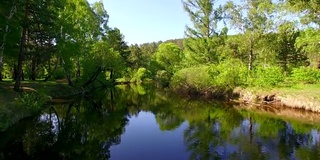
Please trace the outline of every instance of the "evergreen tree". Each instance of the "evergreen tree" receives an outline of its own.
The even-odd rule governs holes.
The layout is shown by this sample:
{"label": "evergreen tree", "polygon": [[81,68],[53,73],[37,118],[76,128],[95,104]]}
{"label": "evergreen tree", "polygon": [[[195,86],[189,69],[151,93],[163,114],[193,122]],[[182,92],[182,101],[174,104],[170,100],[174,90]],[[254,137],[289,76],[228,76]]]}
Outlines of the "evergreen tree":
{"label": "evergreen tree", "polygon": [[185,45],[186,49],[190,55],[190,57],[199,63],[210,63],[218,61],[218,54],[215,49],[219,42],[216,38],[222,33],[226,34],[226,30],[224,30],[221,33],[218,28],[218,23],[223,19],[222,14],[222,6],[217,7],[215,6],[216,0],[184,0],[183,5],[185,10],[188,14],[192,23],[193,23],[193,27],[186,26],[185,36],[186,34]]}

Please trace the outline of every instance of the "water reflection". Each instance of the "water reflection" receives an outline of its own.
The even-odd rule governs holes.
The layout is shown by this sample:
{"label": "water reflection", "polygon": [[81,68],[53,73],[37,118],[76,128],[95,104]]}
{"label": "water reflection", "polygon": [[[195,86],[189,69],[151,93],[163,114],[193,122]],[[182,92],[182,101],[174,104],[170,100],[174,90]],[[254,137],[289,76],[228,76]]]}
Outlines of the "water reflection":
{"label": "water reflection", "polygon": [[251,110],[241,109],[237,106],[231,106],[223,104],[185,100],[161,91],[157,91],[150,85],[133,87],[119,86],[113,89],[99,90],[80,98],[68,105],[55,105],[48,108],[39,116],[23,120],[0,134],[0,158],[7,159],[320,159],[319,125],[302,123],[296,120],[284,120]]}

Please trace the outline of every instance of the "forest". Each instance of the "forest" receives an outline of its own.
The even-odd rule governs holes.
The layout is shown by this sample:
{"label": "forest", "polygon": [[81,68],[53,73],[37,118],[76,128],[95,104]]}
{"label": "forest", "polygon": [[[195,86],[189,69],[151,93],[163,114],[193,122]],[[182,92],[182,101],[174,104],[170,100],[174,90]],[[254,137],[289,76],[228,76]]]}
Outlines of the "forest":
{"label": "forest", "polygon": [[[21,82],[28,81],[37,81],[45,86],[46,82],[65,79],[72,88],[84,88],[89,90],[98,86],[113,86],[120,83],[139,83],[145,81],[155,81],[163,87],[168,87],[174,91],[189,93],[225,92],[238,87],[261,87],[290,86],[296,84],[318,84],[320,79],[320,58],[319,53],[320,41],[320,0],[280,0],[276,1],[268,0],[244,0],[239,3],[231,1],[218,5],[216,0],[186,0],[182,1],[185,10],[194,26],[186,26],[185,33],[186,38],[141,44],[127,45],[125,37],[118,28],[108,26],[109,16],[102,1],[91,4],[84,0],[59,0],[55,1],[37,0],[6,0],[0,2],[0,81],[14,82],[14,90],[21,91]],[[236,34],[228,34],[231,30]]]}
{"label": "forest", "polygon": [[139,158],[131,157],[126,159],[153,159],[173,155],[178,156],[182,155],[190,159],[281,159],[319,159],[320,129],[319,121],[320,101],[320,0],[314,0],[181,0],[182,5],[192,24],[185,27],[183,38],[140,44],[127,44],[124,35],[119,28],[110,26],[108,13],[102,0],[92,3],[85,0],[0,0],[0,138],[0,159],[108,159],[116,157],[117,150],[120,156],[152,156]]}

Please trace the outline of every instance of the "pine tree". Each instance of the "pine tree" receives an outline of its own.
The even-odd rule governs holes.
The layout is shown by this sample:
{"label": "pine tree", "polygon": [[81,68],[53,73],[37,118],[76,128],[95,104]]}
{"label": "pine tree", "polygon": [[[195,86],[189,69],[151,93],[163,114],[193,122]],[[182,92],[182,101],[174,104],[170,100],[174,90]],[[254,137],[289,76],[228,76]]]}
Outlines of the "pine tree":
{"label": "pine tree", "polygon": [[[216,0],[184,0],[183,5],[185,10],[188,14],[192,23],[193,23],[193,27],[187,26],[185,31],[186,39],[184,44],[191,58],[195,60],[199,63],[208,63],[217,62],[218,56],[215,50],[216,47],[219,42],[215,39],[219,36],[220,32],[218,28],[218,23],[223,19],[222,14],[222,6],[215,7]],[[225,29],[223,33],[225,33]]]}

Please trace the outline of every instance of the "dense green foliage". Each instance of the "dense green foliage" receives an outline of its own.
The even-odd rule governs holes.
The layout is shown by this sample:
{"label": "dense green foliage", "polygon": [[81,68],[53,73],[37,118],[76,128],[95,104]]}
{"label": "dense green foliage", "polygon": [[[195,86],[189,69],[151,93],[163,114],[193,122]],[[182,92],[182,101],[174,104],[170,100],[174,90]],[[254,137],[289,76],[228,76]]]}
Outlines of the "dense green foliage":
{"label": "dense green foliage", "polygon": [[196,66],[198,67],[194,67],[182,69],[176,72],[172,78],[171,85],[172,88],[177,89],[184,89],[193,88],[197,90],[205,89],[210,88],[213,84],[213,80],[210,76],[209,71],[209,66]]}
{"label": "dense green foliage", "polygon": [[[165,83],[175,90],[205,91],[218,89],[227,90],[232,89],[238,86],[247,87],[273,87],[285,85],[292,85],[298,83],[319,83],[318,68],[320,66],[319,37],[320,35],[318,19],[318,12],[316,10],[319,6],[318,2],[292,1],[257,1],[247,0],[240,3],[227,2],[219,6],[215,5],[217,1],[207,0],[187,0],[183,2],[184,8],[190,17],[193,27],[188,26],[186,29],[186,38],[173,40],[164,42],[152,43],[131,46],[130,48],[139,48],[141,53],[141,57],[154,57],[148,60],[148,58],[144,59],[144,63],[148,64],[146,68],[150,71],[150,78],[154,79],[161,83]],[[285,18],[295,14],[302,14],[301,18],[299,22]],[[227,35],[228,30],[234,29],[239,34],[233,35]],[[227,22],[223,29],[218,27],[221,22]],[[176,57],[172,57],[178,53],[184,56]],[[275,16],[280,20],[274,21]],[[150,56],[152,50],[154,55]],[[182,51],[177,51],[178,47]]]}
{"label": "dense green foliage", "polygon": [[[296,1],[286,0],[280,1],[248,0],[238,3],[231,1],[220,3],[214,0],[186,0],[182,1],[183,6],[190,18],[192,25],[187,26],[185,32],[186,38],[141,44],[127,45],[121,32],[118,28],[112,28],[108,26],[109,16],[101,1],[90,5],[86,0],[62,0],[54,2],[50,2],[39,0],[15,0],[11,2],[6,1],[0,2],[0,70],[1,74],[0,79],[12,79],[16,81],[15,89],[18,90],[20,86],[20,80],[26,79],[31,80],[42,79],[46,80],[67,79],[70,86],[78,87],[89,87],[93,85],[99,85],[114,84],[118,82],[140,82],[145,79],[152,79],[157,81],[163,86],[170,86],[175,89],[190,89],[199,91],[218,88],[232,89],[238,86],[249,86],[272,87],[286,83],[290,84],[299,83],[319,83],[319,74],[316,68],[320,66],[319,45],[319,3],[315,1]],[[299,21],[288,19],[291,15],[301,15]],[[236,31],[236,35],[227,35],[230,30]]]}
{"label": "dense green foliage", "polygon": [[299,83],[304,83],[315,84],[320,82],[320,73],[319,69],[317,69],[306,67],[301,67],[293,69],[292,74],[291,76],[293,81]]}
{"label": "dense green foliage", "polygon": [[55,79],[67,79],[70,86],[81,87],[86,87],[92,84],[97,80],[104,85],[108,81],[114,81],[118,77],[122,77],[129,63],[129,48],[124,40],[124,37],[117,28],[111,28],[107,25],[109,16],[103,5],[102,0],[91,5],[85,0],[62,0],[49,2],[40,0],[30,0],[24,1],[16,0],[11,2],[3,0],[0,4],[0,24],[0,43],[1,47],[0,54],[0,81],[4,78],[16,80],[15,89],[19,91],[20,85],[20,80],[29,80],[44,79],[45,81]]}

